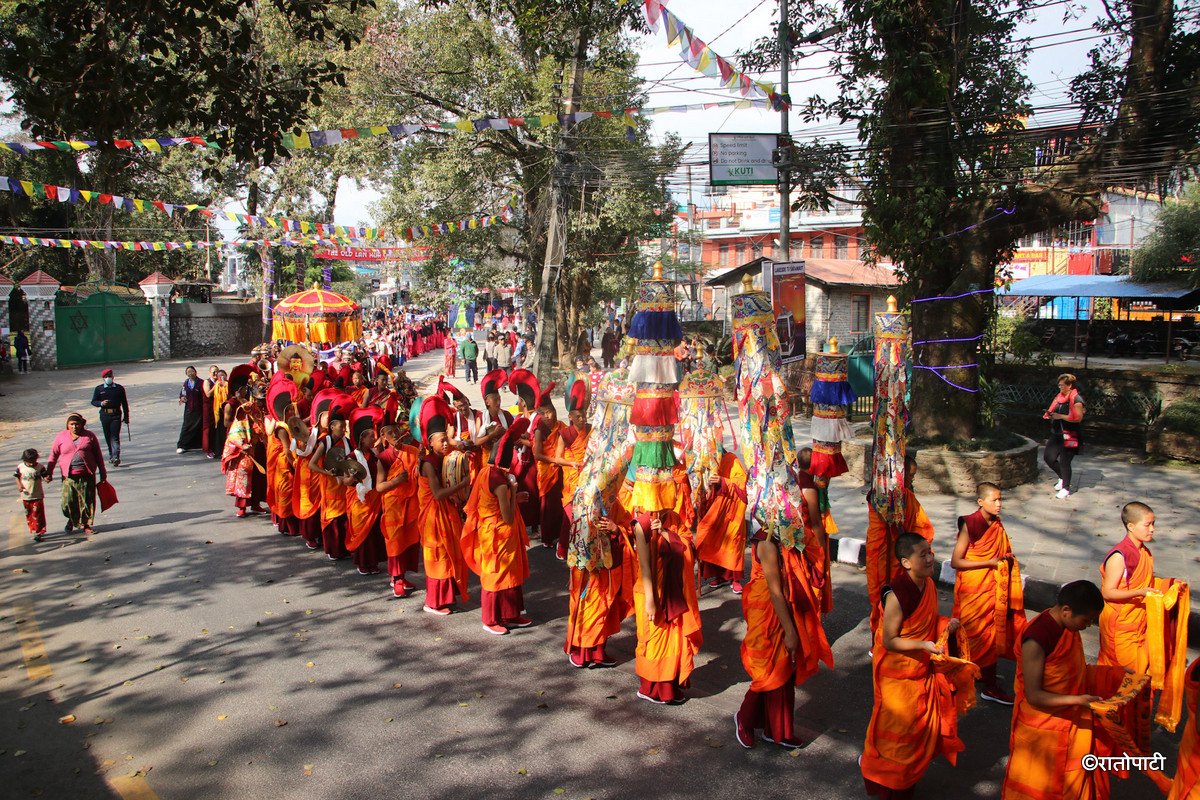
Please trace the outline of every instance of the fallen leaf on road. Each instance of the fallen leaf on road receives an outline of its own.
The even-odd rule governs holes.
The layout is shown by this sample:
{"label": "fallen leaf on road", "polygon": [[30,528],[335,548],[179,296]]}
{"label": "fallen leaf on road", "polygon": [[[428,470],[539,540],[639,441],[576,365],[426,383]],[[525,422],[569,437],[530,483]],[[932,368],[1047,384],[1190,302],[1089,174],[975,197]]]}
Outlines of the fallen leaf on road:
{"label": "fallen leaf on road", "polygon": [[90,662],[91,658],[89,657],[83,657],[78,660],[78,663],[85,663]]}
{"label": "fallen leaf on road", "polygon": [[552,791],[556,795],[561,795],[565,794],[565,788],[561,787],[557,787]]}
{"label": "fallen leaf on road", "polygon": [[277,719],[274,723],[275,727],[279,728],[287,725],[288,724],[287,720]]}
{"label": "fallen leaf on road", "polygon": [[305,764],[303,768],[304,775],[307,777],[311,777],[313,773],[314,768],[314,764]]}
{"label": "fallen leaf on road", "polygon": [[656,755],[660,752],[657,747],[651,747],[646,750],[646,755]]}
{"label": "fallen leaf on road", "polygon": [[222,715],[217,715],[216,718],[219,721],[223,721],[227,719],[227,715],[225,714],[220,714]]}
{"label": "fallen leaf on road", "polygon": [[18,568],[13,570],[13,573],[20,574],[28,574],[29,572],[30,571],[24,568]]}
{"label": "fallen leaf on road", "polygon": [[541,709],[548,709],[548,704],[546,703],[539,703],[536,707],[536,708]]}
{"label": "fallen leaf on road", "polygon": [[798,749],[794,749],[790,752],[790,756],[793,758],[798,758],[799,756],[801,751]]}
{"label": "fallen leaf on road", "polygon": [[207,762],[207,766],[212,767],[216,766],[219,762],[219,760],[217,759],[212,759]]}
{"label": "fallen leaf on road", "polygon": [[517,774],[522,775],[528,775],[528,770],[524,768],[520,768],[517,770]]}
{"label": "fallen leaf on road", "polygon": [[314,613],[312,609],[306,609],[304,613],[306,614],[304,615],[311,615]]}
{"label": "fallen leaf on road", "polygon": [[460,707],[468,707],[469,703],[464,701],[460,701],[457,705]]}
{"label": "fallen leaf on road", "polygon": [[397,689],[402,688],[402,683],[397,682],[399,683],[394,683],[392,687],[393,689]]}
{"label": "fallen leaf on road", "polygon": [[315,662],[311,661],[307,661],[305,666],[309,668],[315,667]]}
{"label": "fallen leaf on road", "polygon": [[390,717],[385,720],[385,723],[391,723],[394,721],[394,717]]}
{"label": "fallen leaf on road", "polygon": [[123,682],[123,685],[128,686],[130,686],[134,684],[134,680],[127,680]]}
{"label": "fallen leaf on road", "polygon": [[58,722],[63,725],[70,724],[75,722],[77,718],[75,714],[69,714],[71,715],[66,715],[59,718]]}
{"label": "fallen leaf on road", "polygon": [[213,541],[211,540],[207,540],[203,543],[208,544],[213,544]]}
{"label": "fallen leaf on road", "polygon": [[718,740],[714,739],[710,737],[705,739],[707,745],[712,748],[722,748],[724,745],[724,743]]}
{"label": "fallen leaf on road", "polygon": [[207,635],[209,634],[209,630],[205,628],[200,631],[201,635]]}
{"label": "fallen leaf on road", "polygon": [[27,751],[23,750],[17,750],[13,752],[14,757],[20,757],[26,754]]}
{"label": "fallen leaf on road", "polygon": [[182,676],[179,680],[182,683],[186,683],[190,679],[186,676]]}

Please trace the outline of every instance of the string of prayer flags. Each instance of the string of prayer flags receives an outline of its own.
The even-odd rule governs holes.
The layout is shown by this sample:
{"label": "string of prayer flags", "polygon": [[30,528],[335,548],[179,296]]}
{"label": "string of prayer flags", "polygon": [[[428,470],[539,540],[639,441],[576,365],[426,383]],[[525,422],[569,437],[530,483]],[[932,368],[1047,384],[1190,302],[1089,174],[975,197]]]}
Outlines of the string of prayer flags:
{"label": "string of prayer flags", "polygon": [[[208,137],[197,136],[185,137],[153,137],[134,139],[116,139],[111,141],[112,146],[119,149],[142,149],[157,153],[162,152],[163,148],[189,144],[210,149],[220,149],[220,145]],[[0,149],[23,155],[41,151],[57,151],[72,152],[96,148],[108,143],[97,140],[44,140],[29,142],[0,142]]]}

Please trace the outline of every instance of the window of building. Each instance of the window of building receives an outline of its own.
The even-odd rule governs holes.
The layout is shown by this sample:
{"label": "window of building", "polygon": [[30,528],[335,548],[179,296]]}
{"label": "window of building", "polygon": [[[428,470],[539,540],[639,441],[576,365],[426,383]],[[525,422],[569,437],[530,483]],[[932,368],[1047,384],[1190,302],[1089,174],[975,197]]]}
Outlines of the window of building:
{"label": "window of building", "polygon": [[729,243],[721,243],[719,246],[719,259],[718,266],[725,267],[729,266]]}
{"label": "window of building", "polygon": [[849,237],[846,235],[836,235],[834,240],[835,252],[835,258],[841,259],[845,259],[849,258]]}
{"label": "window of building", "polygon": [[851,333],[867,333],[870,327],[870,303],[871,299],[869,294],[851,294],[850,301]]}
{"label": "window of building", "polygon": [[823,236],[812,236],[810,240],[811,250],[811,257],[820,258],[824,256],[824,241]]}
{"label": "window of building", "polygon": [[761,242],[754,242],[752,246],[752,259],[760,258],[763,254],[763,246]]}
{"label": "window of building", "polygon": [[743,243],[739,242],[736,246],[736,262],[738,266],[745,262],[745,247]]}

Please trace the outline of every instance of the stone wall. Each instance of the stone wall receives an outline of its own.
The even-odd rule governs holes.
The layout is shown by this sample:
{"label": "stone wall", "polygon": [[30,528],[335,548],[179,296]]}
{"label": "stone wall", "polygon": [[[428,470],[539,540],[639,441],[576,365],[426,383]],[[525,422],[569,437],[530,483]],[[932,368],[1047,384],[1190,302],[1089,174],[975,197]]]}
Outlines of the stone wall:
{"label": "stone wall", "polygon": [[172,358],[205,357],[223,355],[248,355],[251,349],[262,341],[261,305],[254,303],[170,303],[170,353]]}
{"label": "stone wall", "polygon": [[[978,482],[993,482],[1005,489],[1036,481],[1039,468],[1037,442],[1027,439],[1023,446],[1000,452],[958,452],[941,449],[925,448],[917,451],[917,476],[914,487],[917,492],[933,492],[974,498]],[[872,442],[868,435],[861,435],[843,444],[843,451],[849,469],[846,479],[864,484],[870,481],[870,458]]]}
{"label": "stone wall", "polygon": [[839,340],[839,347],[843,352],[848,351],[853,343],[870,334],[870,330],[854,332],[852,326],[851,296],[857,294],[870,294],[869,323],[873,322],[875,313],[886,310],[886,298],[896,289],[870,287],[833,286],[807,281],[805,298],[807,348],[809,352],[820,352],[830,336],[836,336]]}

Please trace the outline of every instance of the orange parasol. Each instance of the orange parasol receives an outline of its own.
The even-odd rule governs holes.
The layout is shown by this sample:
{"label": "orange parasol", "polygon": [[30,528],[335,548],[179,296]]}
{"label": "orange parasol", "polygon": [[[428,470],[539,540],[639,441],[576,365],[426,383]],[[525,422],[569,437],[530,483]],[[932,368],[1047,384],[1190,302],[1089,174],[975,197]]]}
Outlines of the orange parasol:
{"label": "orange parasol", "polygon": [[299,342],[321,343],[326,342],[337,343],[359,339],[362,335],[361,310],[359,305],[345,296],[338,293],[318,288],[314,285],[311,289],[292,294],[279,302],[273,310],[273,338]]}

